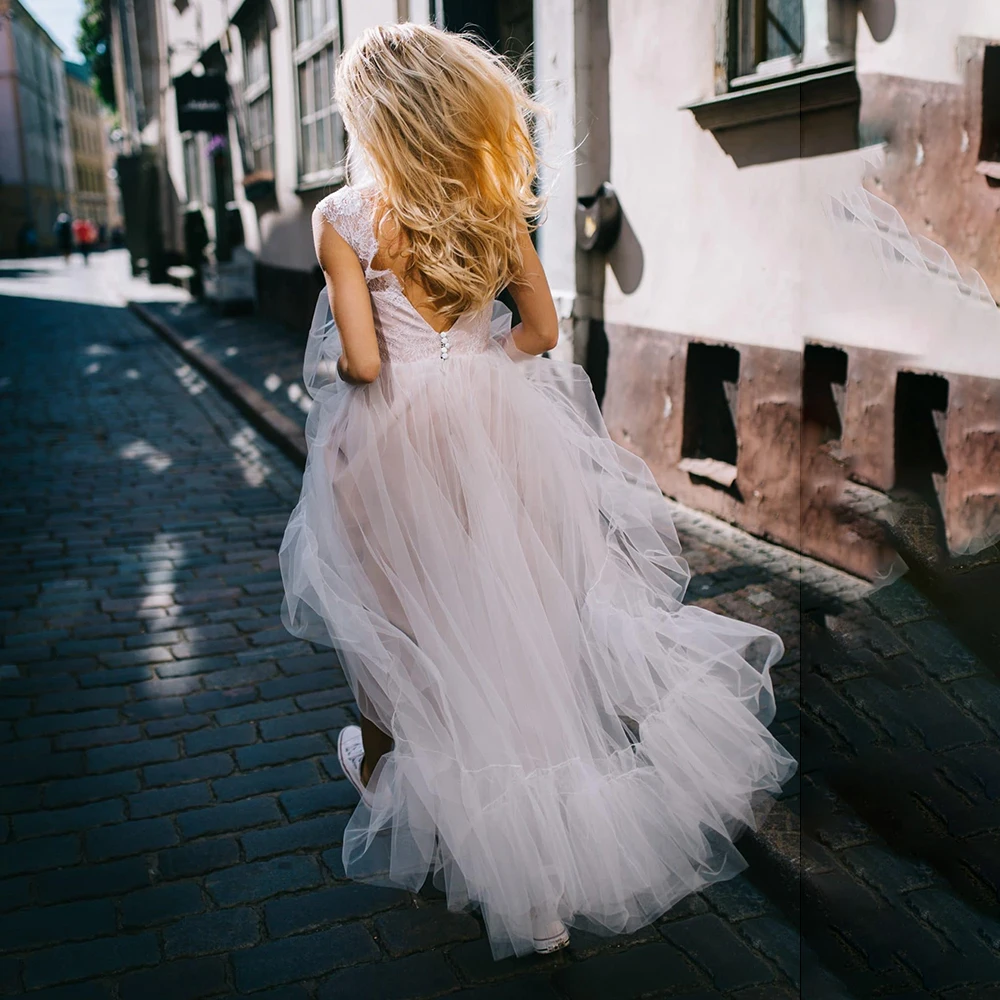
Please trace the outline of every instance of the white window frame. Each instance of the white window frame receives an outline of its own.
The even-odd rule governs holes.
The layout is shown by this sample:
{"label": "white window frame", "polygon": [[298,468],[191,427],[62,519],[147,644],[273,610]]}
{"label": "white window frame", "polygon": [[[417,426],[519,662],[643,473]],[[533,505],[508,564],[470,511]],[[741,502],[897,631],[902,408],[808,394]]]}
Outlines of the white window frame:
{"label": "white window frame", "polygon": [[[300,69],[330,46],[334,46],[334,69],[342,51],[343,14],[341,0],[332,0],[336,10],[335,16],[323,26],[322,30],[309,39],[300,40],[297,13],[298,0],[289,0],[289,12],[292,42],[293,81],[296,121],[298,176],[298,190],[331,185],[345,179],[345,159],[346,149],[342,119],[332,99],[332,79],[328,80],[330,92],[331,147],[335,161],[329,166],[306,172],[303,129],[302,96],[300,86]],[[309,118],[314,122],[326,115],[314,112]],[[308,85],[312,86],[312,73]]]}
{"label": "white window frame", "polygon": [[[246,141],[253,159],[253,174],[268,173],[273,177],[275,168],[274,109],[273,102],[270,41],[270,33],[267,26],[266,6],[261,5],[260,10],[253,15],[257,20],[253,28],[262,30],[265,55],[265,71],[263,77],[250,83],[250,52],[246,36],[243,36],[242,54],[243,58],[243,100],[246,110]],[[260,101],[266,101],[268,105],[269,134],[264,142],[258,142],[258,136],[254,133],[252,125],[252,107]],[[263,171],[258,159],[259,151],[265,147],[269,147],[270,165]]]}
{"label": "white window frame", "polygon": [[753,22],[748,20],[756,16],[756,10],[764,0],[731,0],[730,17],[736,18],[735,44],[738,50],[732,54],[731,63],[734,72],[728,83],[731,89],[758,85],[784,77],[816,71],[825,66],[854,62],[854,30],[848,19],[852,5],[841,0],[803,0],[803,50],[801,55],[785,55],[753,64]]}

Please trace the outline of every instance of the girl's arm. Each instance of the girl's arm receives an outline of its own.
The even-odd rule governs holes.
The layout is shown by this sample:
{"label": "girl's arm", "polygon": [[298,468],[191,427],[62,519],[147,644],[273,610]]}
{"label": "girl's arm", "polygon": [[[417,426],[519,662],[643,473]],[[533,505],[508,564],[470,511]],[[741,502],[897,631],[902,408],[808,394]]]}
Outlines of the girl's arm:
{"label": "girl's arm", "polygon": [[558,340],[558,319],[551,293],[541,262],[525,227],[522,231],[520,239],[523,261],[522,274],[508,289],[518,308],[522,321],[512,332],[514,344],[521,353],[538,355],[555,347]]}
{"label": "girl's arm", "polygon": [[317,257],[324,275],[332,313],[340,334],[342,353],[338,363],[338,372],[344,380],[352,384],[372,383],[379,375],[381,367],[369,292],[362,267],[355,252],[318,210],[313,216],[313,230]]}

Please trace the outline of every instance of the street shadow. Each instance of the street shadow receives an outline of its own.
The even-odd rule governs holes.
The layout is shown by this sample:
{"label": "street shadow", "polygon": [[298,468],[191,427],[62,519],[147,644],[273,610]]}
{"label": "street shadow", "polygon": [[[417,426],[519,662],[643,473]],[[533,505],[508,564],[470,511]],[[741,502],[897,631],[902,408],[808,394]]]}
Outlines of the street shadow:
{"label": "street shadow", "polygon": [[640,243],[626,215],[622,211],[621,228],[617,241],[607,255],[607,261],[622,292],[626,294],[633,294],[641,282],[644,270],[644,254]]}
{"label": "street shadow", "polygon": [[0,279],[15,279],[37,277],[41,277],[44,273],[31,268],[13,266],[13,267],[8,266],[6,267],[0,267]]}
{"label": "street shadow", "polygon": [[[1000,977],[1000,963],[977,942],[995,934],[1000,907],[1000,754],[980,718],[1000,697],[995,681],[980,674],[946,688],[941,680],[975,673],[931,645],[929,635],[920,644],[906,625],[891,630],[864,604],[841,603],[802,613],[803,790],[802,795],[802,927],[805,940],[844,981],[868,997],[872,983],[895,984],[894,996],[910,979],[899,964],[958,982],[995,983]],[[900,581],[878,592],[890,619],[935,624],[934,612]],[[962,931],[944,941],[929,934],[917,914],[922,905],[948,914],[949,925]],[[965,713],[970,696],[983,703],[975,715]],[[898,640],[904,635],[920,660]]]}
{"label": "street shadow", "polygon": [[[833,725],[840,735],[832,742],[809,722],[803,766],[827,787],[896,852],[939,873],[964,900],[979,911],[1000,918],[1000,752],[976,717],[963,714],[935,676],[976,674],[973,667],[954,663],[959,651],[931,650],[929,629],[918,659],[881,630],[872,632],[865,645],[855,645],[855,634],[848,634],[846,640],[832,634],[825,620],[828,614],[844,623],[854,614],[860,630],[866,628],[866,614],[854,605],[842,604],[839,610],[828,604],[802,616],[803,702],[806,713]],[[803,803],[803,834],[828,843],[838,826],[829,804],[817,799]],[[981,673],[972,682],[983,705],[1000,703],[1000,684]],[[884,654],[872,652],[882,643]],[[930,657],[933,668],[921,665]]]}
{"label": "street shadow", "polygon": [[862,0],[860,9],[863,17],[874,40],[878,43],[886,41],[890,36],[895,26],[896,14],[896,0]]}

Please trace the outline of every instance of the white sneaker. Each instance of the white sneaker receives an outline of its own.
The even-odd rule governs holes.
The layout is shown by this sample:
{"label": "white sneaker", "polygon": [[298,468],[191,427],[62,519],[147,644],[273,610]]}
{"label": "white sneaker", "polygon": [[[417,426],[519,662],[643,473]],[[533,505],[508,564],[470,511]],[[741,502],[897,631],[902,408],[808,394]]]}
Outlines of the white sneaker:
{"label": "white sneaker", "polygon": [[339,733],[337,746],[339,763],[345,776],[355,788],[364,802],[368,805],[372,805],[372,796],[362,780],[361,775],[361,767],[364,757],[364,750],[361,729],[356,725],[351,725],[343,728]]}
{"label": "white sneaker", "polygon": [[569,933],[562,921],[557,918],[547,918],[536,913],[533,917],[533,944],[535,952],[541,954],[548,954],[561,950],[569,945]]}

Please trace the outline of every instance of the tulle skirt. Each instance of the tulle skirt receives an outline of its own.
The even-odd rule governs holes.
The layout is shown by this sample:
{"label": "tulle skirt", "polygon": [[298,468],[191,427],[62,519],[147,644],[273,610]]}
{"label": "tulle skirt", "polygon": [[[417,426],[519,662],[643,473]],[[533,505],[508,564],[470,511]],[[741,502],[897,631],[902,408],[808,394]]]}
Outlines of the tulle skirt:
{"label": "tulle skirt", "polygon": [[775,712],[768,671],[783,649],[769,631],[681,604],[689,576],[666,505],[646,465],[609,439],[585,373],[577,366],[509,354],[495,343],[482,353],[387,366],[378,382],[359,389],[336,383],[318,389],[308,423],[309,464],[281,549],[286,626],[296,635],[337,648],[361,710],[395,740],[371,776],[372,803],[359,803],[344,833],[344,866],[350,878],[418,890],[431,875],[453,909],[479,908],[496,958],[532,950],[532,912],[556,914],[569,925],[608,934],[632,931],[654,920],[683,897],[746,866],[732,842],[794,770],[794,761],[765,728]]}

